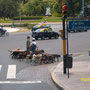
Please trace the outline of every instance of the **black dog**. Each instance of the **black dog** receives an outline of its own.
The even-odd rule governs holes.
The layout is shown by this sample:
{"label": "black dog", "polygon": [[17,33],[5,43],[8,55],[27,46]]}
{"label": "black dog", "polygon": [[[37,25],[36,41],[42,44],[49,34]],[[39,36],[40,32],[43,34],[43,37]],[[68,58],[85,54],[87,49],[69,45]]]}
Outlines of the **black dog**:
{"label": "black dog", "polygon": [[17,59],[20,59],[18,60],[23,61],[24,58],[25,60],[28,53],[26,52],[22,52],[24,53],[19,53]]}

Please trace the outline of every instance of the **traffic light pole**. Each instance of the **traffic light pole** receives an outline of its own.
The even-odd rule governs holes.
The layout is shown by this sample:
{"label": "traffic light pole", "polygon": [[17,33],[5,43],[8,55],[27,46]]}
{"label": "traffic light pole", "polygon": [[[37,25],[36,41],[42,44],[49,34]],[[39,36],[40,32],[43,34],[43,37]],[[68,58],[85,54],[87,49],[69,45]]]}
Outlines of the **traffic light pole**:
{"label": "traffic light pole", "polygon": [[[63,23],[62,23],[63,24],[63,73],[66,74],[66,37],[65,37],[65,17],[62,18],[62,21]],[[64,0],[62,0],[62,9],[64,5]],[[62,11],[63,12],[63,11]],[[62,13],[63,14],[63,13]]]}
{"label": "traffic light pole", "polygon": [[65,30],[65,18],[63,18],[63,73],[66,74],[66,43]]}

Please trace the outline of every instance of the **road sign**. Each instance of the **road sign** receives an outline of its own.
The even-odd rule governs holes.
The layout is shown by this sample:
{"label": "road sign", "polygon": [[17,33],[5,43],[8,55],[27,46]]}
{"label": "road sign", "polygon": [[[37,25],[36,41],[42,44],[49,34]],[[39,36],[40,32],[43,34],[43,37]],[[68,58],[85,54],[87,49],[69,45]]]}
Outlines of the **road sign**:
{"label": "road sign", "polygon": [[90,30],[90,21],[69,21],[69,27],[68,25],[69,30]]}

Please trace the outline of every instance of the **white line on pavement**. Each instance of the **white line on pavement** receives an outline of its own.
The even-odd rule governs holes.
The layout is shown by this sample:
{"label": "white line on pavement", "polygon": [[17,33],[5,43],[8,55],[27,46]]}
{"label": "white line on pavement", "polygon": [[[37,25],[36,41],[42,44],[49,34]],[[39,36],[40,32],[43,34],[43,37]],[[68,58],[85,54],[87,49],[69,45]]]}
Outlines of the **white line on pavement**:
{"label": "white line on pavement", "polygon": [[7,79],[13,79],[11,78],[15,79],[16,77],[16,65],[8,65],[8,70],[7,75]]}
{"label": "white line on pavement", "polygon": [[2,65],[0,65],[0,70],[1,72]]}
{"label": "white line on pavement", "polygon": [[30,84],[37,83],[41,83],[41,81],[0,81],[0,84]]}

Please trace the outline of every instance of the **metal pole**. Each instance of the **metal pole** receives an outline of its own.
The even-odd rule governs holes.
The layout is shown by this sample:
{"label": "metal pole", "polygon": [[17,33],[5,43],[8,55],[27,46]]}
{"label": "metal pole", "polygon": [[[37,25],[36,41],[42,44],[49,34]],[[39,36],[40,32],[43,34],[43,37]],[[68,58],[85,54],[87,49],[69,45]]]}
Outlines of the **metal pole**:
{"label": "metal pole", "polygon": [[66,74],[66,43],[65,30],[65,18],[63,18],[63,73]]}
{"label": "metal pole", "polygon": [[68,69],[68,79],[69,77],[69,67]]}
{"label": "metal pole", "polygon": [[68,43],[69,45],[68,40],[68,18],[66,22],[66,26],[67,36],[67,56],[69,53],[69,47]]}
{"label": "metal pole", "polygon": [[[69,54],[69,50],[68,39],[68,20],[67,18],[66,24],[67,36],[67,58]],[[68,79],[69,77],[69,67],[68,69]]]}
{"label": "metal pole", "polygon": [[19,10],[20,22],[20,26],[21,24],[21,0],[19,0]]}
{"label": "metal pole", "polygon": [[82,15],[84,18],[84,0],[82,0]]}
{"label": "metal pole", "polygon": [[[63,17],[62,23],[63,21],[62,25],[63,23],[63,73],[66,74],[66,43],[65,30],[65,18]],[[64,4],[64,0],[62,0],[62,8]]]}

